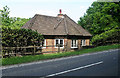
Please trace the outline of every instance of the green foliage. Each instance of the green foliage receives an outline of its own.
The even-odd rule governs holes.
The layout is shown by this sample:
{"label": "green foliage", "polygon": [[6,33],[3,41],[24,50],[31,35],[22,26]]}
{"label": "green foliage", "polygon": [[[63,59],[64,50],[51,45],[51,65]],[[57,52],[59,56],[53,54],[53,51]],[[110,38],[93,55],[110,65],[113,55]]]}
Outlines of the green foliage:
{"label": "green foliage", "polygon": [[21,18],[17,17],[19,18],[13,17],[15,18],[12,18],[14,22],[13,23],[11,26],[12,28],[16,28],[20,29],[26,22],[30,20],[30,17],[29,19],[23,18]]}
{"label": "green foliage", "polygon": [[30,20],[30,17],[29,19],[16,17],[10,17],[9,14],[10,12],[8,7],[6,6],[2,8],[4,9],[2,10],[0,10],[0,18],[2,26],[11,27],[9,28],[15,29],[13,28],[17,29],[20,29],[26,22]]}
{"label": "green foliage", "polygon": [[120,29],[112,29],[108,31],[106,31],[98,35],[96,35],[92,38],[91,43],[95,45],[99,45],[99,42],[101,44],[105,44],[105,41],[109,41],[113,42],[116,41],[114,42],[119,43],[120,35],[119,36],[120,32],[119,34]]}
{"label": "green foliage", "polygon": [[79,24],[89,31],[93,36],[99,34],[100,34],[106,31],[110,30],[114,28],[118,28],[120,24],[119,19],[120,21],[120,3],[108,2],[93,2],[91,6],[91,7],[88,8],[85,15],[82,17],[80,17],[80,21],[79,19],[78,24]]}
{"label": "green foliage", "polygon": [[12,23],[11,22],[9,15],[10,12],[8,7],[6,6],[2,8],[4,9],[2,10],[0,10],[0,14],[1,20],[2,25],[7,26],[8,26]]}
{"label": "green foliage", "polygon": [[[29,20],[31,19],[22,18],[16,17],[18,18],[14,17],[10,17],[9,14],[10,12],[8,7],[6,6],[2,8],[4,9],[2,10],[0,10],[0,18],[1,22],[0,26],[2,29],[2,46],[5,47],[19,47],[30,46],[37,45],[35,46],[40,45],[41,45],[41,44],[43,40],[43,36],[37,32],[35,31],[33,31],[29,29],[21,29],[22,26]],[[10,54],[8,53],[12,52],[21,52],[21,53],[25,51],[25,52],[29,52],[33,51],[33,49],[29,49],[30,48],[26,49],[3,49],[2,51],[3,55],[6,53]],[[0,35],[1,37],[1,33]]]}
{"label": "green foliage", "polygon": [[43,40],[43,36],[38,33],[35,31],[33,31],[29,29],[12,29],[8,27],[2,27],[2,46],[5,47],[15,47],[19,46],[17,47],[23,46],[21,47],[25,46],[38,45],[39,45],[42,40]]}
{"label": "green foliage", "polygon": [[106,41],[112,41],[110,42],[114,41],[112,42],[116,41],[115,44],[116,42],[119,43],[119,40],[120,36],[118,34],[120,30],[120,20],[119,22],[120,18],[120,3],[110,2],[93,2],[91,6],[91,7],[88,8],[85,15],[82,17],[80,17],[80,21],[79,19],[78,24],[79,24],[89,31],[93,36],[92,40],[91,41],[92,44],[96,45],[100,45],[107,44]]}

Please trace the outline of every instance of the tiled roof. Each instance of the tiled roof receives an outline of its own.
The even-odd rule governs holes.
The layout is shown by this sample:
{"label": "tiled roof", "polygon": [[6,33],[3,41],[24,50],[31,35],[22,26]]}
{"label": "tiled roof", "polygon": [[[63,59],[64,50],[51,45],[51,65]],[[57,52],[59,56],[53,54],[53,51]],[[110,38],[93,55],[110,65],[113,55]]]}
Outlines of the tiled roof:
{"label": "tiled roof", "polygon": [[44,35],[71,35],[86,36],[92,36],[88,31],[83,28],[75,22],[69,17],[65,14],[64,16],[63,14],[63,18],[59,17],[46,16],[44,15],[37,14],[27,22],[22,28],[30,29],[35,30],[40,33]]}

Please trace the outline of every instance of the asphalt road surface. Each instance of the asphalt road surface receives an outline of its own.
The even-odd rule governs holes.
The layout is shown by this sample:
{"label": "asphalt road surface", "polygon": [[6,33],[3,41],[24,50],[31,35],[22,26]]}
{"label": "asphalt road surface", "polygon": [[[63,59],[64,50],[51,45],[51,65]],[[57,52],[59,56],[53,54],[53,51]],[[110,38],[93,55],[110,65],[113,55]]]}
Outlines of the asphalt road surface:
{"label": "asphalt road surface", "polygon": [[50,61],[46,61],[34,64],[27,65],[18,67],[7,68],[2,70],[2,75],[5,76],[10,76],[8,77],[13,76],[11,77],[16,76],[21,76],[28,77],[26,76],[40,77],[38,78],[42,77],[45,78],[49,77],[53,77],[53,78],[57,76],[67,77],[74,76],[80,77],[81,76],[118,76],[118,57],[120,50],[116,49],[117,50],[111,50],[95,53],[81,55],[75,56],[64,58],[57,59]]}

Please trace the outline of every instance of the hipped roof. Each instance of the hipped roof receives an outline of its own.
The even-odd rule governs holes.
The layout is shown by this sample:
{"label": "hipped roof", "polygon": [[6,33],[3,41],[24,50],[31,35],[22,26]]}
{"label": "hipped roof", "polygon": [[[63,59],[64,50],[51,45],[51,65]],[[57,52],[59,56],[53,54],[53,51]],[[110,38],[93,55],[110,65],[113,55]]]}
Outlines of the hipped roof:
{"label": "hipped roof", "polygon": [[69,35],[84,36],[92,36],[88,31],[83,28],[75,22],[69,17],[65,14],[64,16],[63,14],[63,18],[59,17],[48,16],[44,15],[37,14],[32,18],[24,25],[23,26],[22,28],[35,30],[43,35]]}

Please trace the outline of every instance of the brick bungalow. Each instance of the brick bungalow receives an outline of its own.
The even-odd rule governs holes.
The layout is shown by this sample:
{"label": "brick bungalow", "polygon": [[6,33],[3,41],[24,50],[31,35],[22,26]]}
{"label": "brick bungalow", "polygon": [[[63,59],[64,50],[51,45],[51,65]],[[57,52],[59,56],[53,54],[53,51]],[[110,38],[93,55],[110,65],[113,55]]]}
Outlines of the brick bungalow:
{"label": "brick bungalow", "polygon": [[[90,39],[92,36],[88,31],[83,28],[75,22],[69,17],[65,14],[61,14],[61,9],[60,11],[60,15],[59,13],[57,17],[43,15],[37,14],[26,23],[22,28],[35,30],[43,35],[45,39],[44,40],[44,44],[42,45],[46,46],[42,48],[42,52],[53,52],[58,51],[58,44],[60,44],[60,49],[61,51],[65,50],[63,51],[68,51],[77,49],[81,49],[81,46],[89,46],[90,44]],[[45,47],[47,46],[54,46],[52,47]]]}

